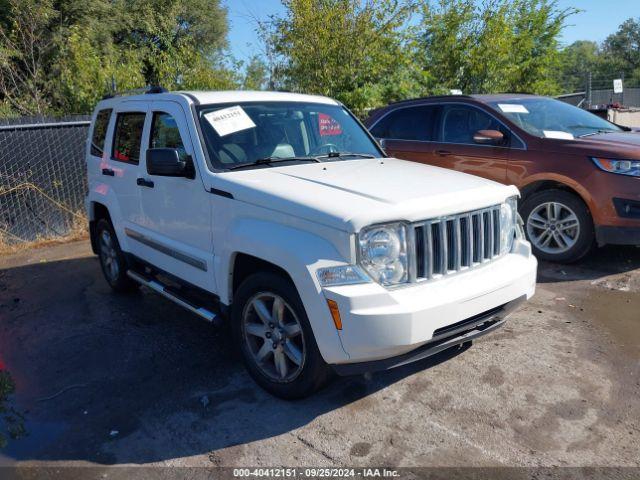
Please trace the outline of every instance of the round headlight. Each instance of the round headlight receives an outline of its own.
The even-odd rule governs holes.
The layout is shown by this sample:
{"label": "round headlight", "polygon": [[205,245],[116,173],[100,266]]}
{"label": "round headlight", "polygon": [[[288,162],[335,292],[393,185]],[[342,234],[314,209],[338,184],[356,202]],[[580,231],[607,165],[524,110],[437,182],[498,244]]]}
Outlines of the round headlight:
{"label": "round headlight", "polygon": [[500,213],[500,237],[501,253],[508,253],[512,248],[515,235],[517,212],[517,197],[511,197],[501,204]]}
{"label": "round headlight", "polygon": [[391,230],[386,228],[380,228],[369,233],[365,246],[364,254],[368,261],[375,265],[383,265],[395,261],[398,257],[400,253],[400,240],[397,234]]}
{"label": "round headlight", "polygon": [[362,231],[359,236],[360,258],[361,265],[374,280],[384,285],[395,284],[406,282],[408,277],[407,268],[407,254],[405,226],[400,223],[389,224],[371,227]]}

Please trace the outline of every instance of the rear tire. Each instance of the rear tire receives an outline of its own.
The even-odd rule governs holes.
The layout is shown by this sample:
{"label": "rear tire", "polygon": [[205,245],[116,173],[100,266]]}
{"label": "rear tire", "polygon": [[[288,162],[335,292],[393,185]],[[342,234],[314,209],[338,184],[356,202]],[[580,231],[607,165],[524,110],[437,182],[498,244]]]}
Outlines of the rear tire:
{"label": "rear tire", "polygon": [[534,254],[541,260],[562,263],[570,263],[578,261],[586,255],[594,248],[595,238],[593,221],[589,210],[583,201],[578,196],[562,190],[551,189],[534,193],[523,202],[520,211],[523,220],[527,239],[531,242]]}
{"label": "rear tire", "polygon": [[324,386],[330,378],[331,370],[322,358],[301,300],[295,287],[286,277],[272,273],[256,273],[244,280],[235,294],[231,314],[234,340],[242,355],[243,361],[251,377],[264,389],[275,396],[285,399],[296,399],[306,397]]}
{"label": "rear tire", "polygon": [[96,241],[98,248],[98,254],[103,273],[105,278],[113,290],[120,293],[134,291],[140,286],[126,275],[128,265],[124,254],[120,248],[117,237],[111,224],[107,219],[100,219],[96,226]]}

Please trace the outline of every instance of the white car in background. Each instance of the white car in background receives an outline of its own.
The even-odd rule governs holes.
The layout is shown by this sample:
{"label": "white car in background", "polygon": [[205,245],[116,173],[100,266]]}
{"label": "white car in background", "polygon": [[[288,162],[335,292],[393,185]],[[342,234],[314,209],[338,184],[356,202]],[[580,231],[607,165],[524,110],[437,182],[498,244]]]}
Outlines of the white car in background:
{"label": "white car in background", "polygon": [[517,224],[517,189],[457,172],[389,158],[350,112],[338,102],[324,97],[272,92],[163,92],[154,88],[145,94],[104,99],[95,108],[87,146],[88,195],[86,200],[93,250],[99,255],[105,278],[116,291],[130,290],[141,284],[210,321],[228,320],[250,375],[266,390],[285,399],[306,396],[324,384],[332,372],[351,374],[391,368],[464,344],[503,325],[507,313],[534,293],[537,263]]}

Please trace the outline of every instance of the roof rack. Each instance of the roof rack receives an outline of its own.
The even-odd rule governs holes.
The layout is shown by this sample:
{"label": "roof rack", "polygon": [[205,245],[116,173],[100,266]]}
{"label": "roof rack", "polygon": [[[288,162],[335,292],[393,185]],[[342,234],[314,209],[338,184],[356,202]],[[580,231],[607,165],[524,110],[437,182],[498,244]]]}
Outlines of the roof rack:
{"label": "roof rack", "polygon": [[144,87],[142,88],[132,89],[121,92],[117,92],[104,95],[102,98],[104,100],[117,97],[136,95],[145,94],[153,94],[166,93],[169,91],[162,86],[156,85]]}

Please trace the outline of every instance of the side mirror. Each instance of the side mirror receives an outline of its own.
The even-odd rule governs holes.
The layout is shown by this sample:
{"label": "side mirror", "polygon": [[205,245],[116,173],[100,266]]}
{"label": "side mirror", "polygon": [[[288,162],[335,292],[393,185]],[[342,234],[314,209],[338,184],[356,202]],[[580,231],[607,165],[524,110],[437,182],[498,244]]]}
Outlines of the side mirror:
{"label": "side mirror", "polygon": [[193,178],[194,174],[193,165],[190,159],[185,160],[181,160],[178,149],[166,148],[152,148],[147,150],[146,155],[146,161],[147,171],[150,175]]}
{"label": "side mirror", "polygon": [[479,130],[474,134],[473,139],[475,143],[483,145],[501,145],[504,141],[504,136],[502,132],[495,130]]}

